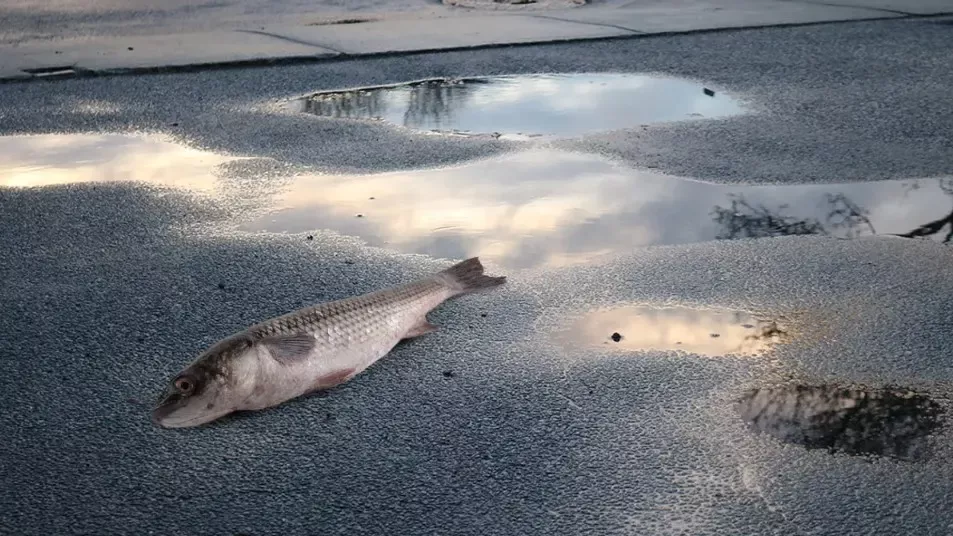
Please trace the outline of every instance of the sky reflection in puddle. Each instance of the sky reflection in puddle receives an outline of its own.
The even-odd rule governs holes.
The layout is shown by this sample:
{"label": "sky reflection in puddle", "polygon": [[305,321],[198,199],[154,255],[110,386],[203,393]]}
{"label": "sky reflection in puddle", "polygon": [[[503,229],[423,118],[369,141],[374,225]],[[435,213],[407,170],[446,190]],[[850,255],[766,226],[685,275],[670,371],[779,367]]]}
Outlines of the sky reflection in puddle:
{"label": "sky reflection in puddle", "polygon": [[81,135],[69,134],[0,137],[0,187],[31,187],[62,184],[117,181],[132,181],[204,191],[214,191],[217,181],[213,173],[217,165],[236,159],[186,147],[156,136],[112,134]]}
{"label": "sky reflection in puddle", "polygon": [[721,117],[743,113],[743,109],[735,100],[720,92],[707,91],[701,83],[678,78],[652,75],[619,73],[577,73],[573,74],[542,74],[499,76],[450,80],[440,79],[394,85],[342,91],[323,92],[293,101],[292,108],[297,111],[330,118],[377,119],[408,128],[425,131],[569,136],[601,131],[638,127],[642,124],[658,122]]}
{"label": "sky reflection in puddle", "polygon": [[576,319],[559,337],[566,346],[587,346],[620,351],[679,351],[708,356],[739,355],[759,355],[783,339],[786,334],[779,326],[777,321],[757,318],[752,314],[740,311],[678,307],[627,306],[594,311]]}
{"label": "sky reflection in puddle", "polygon": [[950,240],[953,227],[953,178],[822,185],[741,186],[704,183],[622,166],[600,156],[539,148],[447,168],[360,175],[304,175],[269,185],[264,193],[252,193],[237,180],[219,178],[222,164],[238,159],[192,149],[156,137],[108,134],[0,137],[0,186],[17,187],[97,181],[138,181],[223,195],[227,192],[264,196],[256,205],[264,209],[241,223],[242,230],[295,233],[326,229],[361,238],[370,244],[404,252],[458,259],[478,255],[511,269],[582,263],[599,254],[629,251],[642,246],[796,234],[817,234],[846,238],[876,234],[920,235],[935,240]]}
{"label": "sky reflection in puddle", "polygon": [[[519,268],[583,262],[597,254],[632,250],[642,246],[796,234],[818,234],[847,238],[867,235],[908,233],[929,222],[953,217],[953,179],[925,179],[826,185],[746,186],[710,184],[623,167],[599,156],[550,150],[531,150],[500,158],[484,160],[450,168],[365,175],[316,175],[299,177],[275,202],[283,208],[245,225],[245,229],[295,233],[322,228],[360,237],[372,245],[439,257],[458,258],[479,255],[506,266]],[[937,240],[947,237],[945,231],[928,235]]]}

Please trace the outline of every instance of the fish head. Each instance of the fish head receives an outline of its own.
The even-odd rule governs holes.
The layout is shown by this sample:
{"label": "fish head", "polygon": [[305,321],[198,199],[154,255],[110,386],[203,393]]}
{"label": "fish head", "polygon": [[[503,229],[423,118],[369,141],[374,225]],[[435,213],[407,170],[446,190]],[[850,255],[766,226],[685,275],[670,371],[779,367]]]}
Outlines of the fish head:
{"label": "fish head", "polygon": [[231,341],[226,340],[209,349],[193,363],[174,376],[152,412],[152,421],[163,428],[179,428],[199,426],[217,419],[238,409],[242,400],[248,396],[250,388],[249,359],[254,357],[250,343],[241,340]]}

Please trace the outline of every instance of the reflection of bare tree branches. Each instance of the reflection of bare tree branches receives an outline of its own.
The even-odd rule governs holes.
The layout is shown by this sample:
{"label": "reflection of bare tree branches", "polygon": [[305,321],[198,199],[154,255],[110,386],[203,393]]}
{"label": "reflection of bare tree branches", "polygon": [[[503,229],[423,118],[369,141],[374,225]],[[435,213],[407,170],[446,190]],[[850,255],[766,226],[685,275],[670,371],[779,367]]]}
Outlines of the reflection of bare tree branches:
{"label": "reflection of bare tree branches", "polygon": [[404,125],[413,128],[425,128],[444,129],[448,128],[455,112],[465,105],[473,88],[473,81],[433,80],[419,83],[411,87],[407,109],[404,115]]}
{"label": "reflection of bare tree branches", "polygon": [[808,448],[818,448],[855,455],[874,454],[910,460],[920,459],[926,455],[928,436],[941,425],[940,418],[943,412],[941,406],[926,396],[899,390],[875,390],[848,389],[831,386],[793,386],[774,389],[757,389],[747,394],[741,401],[739,407],[743,419],[756,429],[784,441],[802,445]]}
{"label": "reflection of bare tree branches", "polygon": [[714,221],[722,227],[716,239],[758,238],[775,236],[816,234],[825,235],[834,235],[853,238],[866,233],[875,234],[874,226],[867,216],[867,211],[854,203],[842,193],[825,195],[828,206],[824,224],[816,218],[799,218],[782,214],[789,205],[780,205],[775,212],[763,205],[752,205],[740,195],[731,194],[731,208],[716,206],[712,212]]}
{"label": "reflection of bare tree branches", "polygon": [[[925,224],[907,233],[901,234],[899,236],[910,238],[931,236],[939,233],[949,225],[951,227],[943,240],[944,243],[948,243],[953,242],[953,211],[952,211],[944,217]],[[943,192],[949,196],[953,197],[953,179],[943,179],[939,181],[939,186]]]}
{"label": "reflection of bare tree branches", "polygon": [[731,208],[716,206],[713,210],[713,218],[722,228],[717,237],[719,239],[757,238],[787,235],[820,234],[828,234],[818,220],[808,219],[800,219],[780,214],[781,210],[785,209],[786,205],[779,206],[778,213],[773,213],[763,205],[757,206],[750,205],[741,195],[731,195]]}
{"label": "reflection of bare tree branches", "polygon": [[[781,205],[774,211],[762,205],[752,205],[739,195],[731,195],[731,207],[716,206],[712,212],[714,221],[721,226],[717,239],[754,238],[787,235],[812,234],[831,235],[846,238],[853,238],[867,234],[876,234],[876,230],[868,217],[868,211],[853,202],[842,193],[826,194],[826,202],[829,206],[824,222],[814,218],[801,219],[783,214],[788,205]],[[943,243],[953,243],[953,210],[945,216],[920,226],[906,233],[895,235],[908,238],[927,237],[945,232]],[[953,178],[939,180],[937,184],[943,193],[953,198]],[[905,194],[923,187],[915,181],[905,186]]]}
{"label": "reflection of bare tree branches", "polygon": [[382,118],[387,112],[388,103],[393,104],[393,100],[386,97],[396,94],[406,95],[406,109],[403,115],[403,126],[420,129],[449,129],[455,112],[465,106],[475,87],[489,82],[481,79],[453,80],[440,79],[423,81],[410,84],[331,93],[321,93],[304,99],[304,112],[317,115],[336,118]]}
{"label": "reflection of bare tree branches", "polygon": [[953,197],[953,177],[948,179],[941,179],[938,184],[941,189],[946,194]]}
{"label": "reflection of bare tree branches", "polygon": [[826,196],[827,201],[830,206],[830,210],[827,216],[827,221],[830,227],[838,229],[843,229],[847,238],[853,238],[863,234],[859,227],[866,225],[869,230],[870,234],[876,234],[874,227],[867,217],[868,211],[850,201],[843,193],[832,194],[828,193]]}
{"label": "reflection of bare tree branches", "polygon": [[304,100],[304,112],[326,117],[341,118],[379,118],[383,114],[385,107],[383,99],[385,93],[381,90],[357,90],[334,93],[327,93],[315,95]]}
{"label": "reflection of bare tree branches", "polygon": [[907,233],[901,234],[899,236],[908,238],[923,237],[936,234],[940,232],[948,225],[950,225],[950,229],[943,240],[944,243],[950,243],[953,239],[953,211],[945,217],[923,225]]}

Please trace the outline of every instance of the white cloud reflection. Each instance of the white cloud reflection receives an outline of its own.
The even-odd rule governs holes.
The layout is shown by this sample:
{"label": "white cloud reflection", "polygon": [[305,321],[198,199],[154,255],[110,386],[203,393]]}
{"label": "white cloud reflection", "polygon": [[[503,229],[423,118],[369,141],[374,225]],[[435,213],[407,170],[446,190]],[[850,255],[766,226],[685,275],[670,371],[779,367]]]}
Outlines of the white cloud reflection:
{"label": "white cloud reflection", "polygon": [[[775,321],[759,319],[748,313],[739,311],[674,307],[625,306],[616,308],[593,311],[577,319],[559,335],[563,344],[574,347],[585,346],[595,346],[603,349],[627,351],[655,350],[660,351],[680,351],[709,356],[736,355],[759,355],[784,338],[781,331]],[[614,333],[619,335],[619,341],[613,338]]]}
{"label": "white cloud reflection", "polygon": [[[939,180],[888,181],[831,185],[733,186],[705,183],[624,167],[599,156],[538,149],[449,168],[364,175],[310,175],[300,177],[275,199],[277,210],[247,225],[248,229],[299,232],[323,227],[362,237],[370,243],[404,251],[455,258],[478,254],[509,266],[524,267],[584,262],[593,255],[657,244],[674,244],[712,240],[734,232],[734,237],[776,235],[795,232],[798,222],[816,222],[819,231],[839,237],[904,232],[953,212],[953,195],[946,195]],[[712,210],[719,206],[731,221],[717,221]],[[732,204],[732,199],[742,199],[749,208]]]}
{"label": "white cloud reflection", "polygon": [[953,213],[953,179],[926,179],[827,185],[754,186],[709,184],[627,167],[599,156],[546,149],[535,149],[446,168],[359,175],[302,175],[291,179],[252,190],[244,183],[267,180],[250,174],[242,181],[219,177],[221,164],[237,159],[187,148],[157,136],[103,135],[56,135],[0,137],[0,187],[27,187],[94,181],[132,181],[190,189],[222,197],[239,191],[263,209],[240,224],[245,231],[302,232],[325,229],[365,239],[370,245],[452,259],[478,255],[511,268],[581,264],[594,256],[651,245],[697,242],[719,238],[820,232],[838,237],[904,233]]}
{"label": "white cloud reflection", "polygon": [[569,135],[637,127],[644,123],[692,119],[695,113],[710,118],[745,113],[740,104],[729,96],[719,93],[714,96],[705,95],[701,83],[673,77],[622,73],[579,73],[575,74],[544,74],[501,76],[459,83],[432,81],[415,84],[322,94],[305,100],[301,110],[326,117],[380,118],[397,125],[422,130],[464,131],[478,133]]}
{"label": "white cloud reflection", "polygon": [[234,158],[188,148],[157,136],[111,134],[91,135],[55,134],[47,135],[0,137],[0,186],[15,187],[32,187],[60,184],[115,181],[130,181],[205,191],[214,190],[217,180],[212,173],[215,167]]}

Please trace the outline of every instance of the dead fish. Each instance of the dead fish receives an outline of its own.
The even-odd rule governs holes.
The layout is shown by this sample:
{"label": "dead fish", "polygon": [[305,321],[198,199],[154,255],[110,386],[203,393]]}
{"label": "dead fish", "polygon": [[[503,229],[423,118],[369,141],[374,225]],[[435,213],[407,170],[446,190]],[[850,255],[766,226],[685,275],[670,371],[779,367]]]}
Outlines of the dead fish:
{"label": "dead fish", "polygon": [[209,348],[173,378],[152,414],[153,423],[166,428],[192,427],[210,422],[236,411],[252,411],[265,409],[314,391],[327,389],[348,381],[391,351],[401,340],[420,336],[438,329],[425,317],[429,312],[450,298],[498,286],[504,283],[507,278],[487,276],[479,259],[474,257],[428,277],[400,286],[350,298],[319,304],[259,323],[224,339]]}

